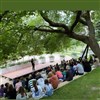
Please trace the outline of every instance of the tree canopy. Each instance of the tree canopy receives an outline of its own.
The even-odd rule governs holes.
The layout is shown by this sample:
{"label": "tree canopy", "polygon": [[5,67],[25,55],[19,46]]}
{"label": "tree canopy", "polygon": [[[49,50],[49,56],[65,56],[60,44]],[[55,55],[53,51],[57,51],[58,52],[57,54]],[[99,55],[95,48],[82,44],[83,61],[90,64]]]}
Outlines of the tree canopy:
{"label": "tree canopy", "polygon": [[[2,61],[6,59],[12,59],[16,58],[20,56],[36,54],[49,53],[51,53],[61,51],[70,47],[72,43],[77,41],[74,41],[77,40],[82,42],[89,45],[94,52],[96,53],[96,50],[93,50],[92,46],[90,45],[91,39],[88,37],[92,37],[93,41],[92,40],[93,44],[91,45],[95,45],[96,41],[96,40],[100,40],[100,20],[99,22],[100,16],[100,12],[98,11],[77,11],[55,10],[52,10],[48,11],[20,11],[16,12],[12,11],[5,11],[0,13],[0,31],[0,60]],[[99,48],[96,43],[96,45],[98,50],[99,50]],[[71,40],[74,39],[76,39],[75,40]]]}

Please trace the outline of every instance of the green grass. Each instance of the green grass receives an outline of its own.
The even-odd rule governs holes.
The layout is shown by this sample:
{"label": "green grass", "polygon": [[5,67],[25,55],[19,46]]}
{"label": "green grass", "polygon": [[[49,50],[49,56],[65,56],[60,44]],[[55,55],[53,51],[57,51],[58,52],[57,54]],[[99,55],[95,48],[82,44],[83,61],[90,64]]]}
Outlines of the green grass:
{"label": "green grass", "polygon": [[54,94],[50,97],[43,98],[42,100],[54,100],[52,99],[57,100],[100,100],[100,68],[98,68],[96,69],[80,78],[76,80],[75,80],[69,84],[66,85],[61,88],[60,88],[54,92]]}

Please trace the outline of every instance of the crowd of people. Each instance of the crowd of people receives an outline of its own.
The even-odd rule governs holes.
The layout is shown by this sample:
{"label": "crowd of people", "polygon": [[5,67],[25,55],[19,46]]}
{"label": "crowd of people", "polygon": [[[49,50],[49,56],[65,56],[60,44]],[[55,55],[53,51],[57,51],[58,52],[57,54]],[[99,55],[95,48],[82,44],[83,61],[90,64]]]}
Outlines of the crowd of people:
{"label": "crowd of people", "polygon": [[[2,84],[0,87],[0,97],[5,97],[9,99],[24,100],[28,100],[26,99],[32,97],[34,99],[39,99],[45,97],[51,96],[54,92],[55,88],[56,90],[60,82],[69,81],[73,80],[73,77],[77,75],[83,75],[85,71],[86,72],[90,72],[92,70],[91,67],[95,61],[90,59],[89,61],[86,59],[85,59],[81,61],[79,60],[81,59],[75,60],[76,59],[72,59],[68,61],[63,60],[62,62],[61,60],[61,64],[51,65],[47,67],[41,71],[35,71],[31,74],[25,77],[21,77],[13,80],[13,84],[5,83],[7,84]],[[30,95],[26,94],[30,92]]]}

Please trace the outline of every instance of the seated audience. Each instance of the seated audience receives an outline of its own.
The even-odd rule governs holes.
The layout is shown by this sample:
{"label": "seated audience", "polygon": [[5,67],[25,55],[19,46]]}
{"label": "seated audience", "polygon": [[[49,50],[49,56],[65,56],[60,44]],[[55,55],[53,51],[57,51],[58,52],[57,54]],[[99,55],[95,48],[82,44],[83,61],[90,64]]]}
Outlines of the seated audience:
{"label": "seated audience", "polygon": [[45,85],[43,77],[39,74],[37,81],[37,83],[44,91],[44,87]]}
{"label": "seated audience", "polygon": [[26,79],[23,77],[21,77],[22,86],[25,88],[26,88]]}
{"label": "seated audience", "polygon": [[56,74],[59,80],[63,81],[63,77],[62,72],[58,69],[56,72]]}
{"label": "seated audience", "polygon": [[28,77],[28,90],[29,92],[32,87],[33,89],[33,81],[37,79],[32,78],[32,77],[31,73]]}
{"label": "seated audience", "polygon": [[81,63],[78,61],[77,64],[76,71],[76,75],[83,75],[84,73],[84,69]]}
{"label": "seated audience", "polygon": [[15,88],[16,80],[16,79],[13,79],[13,85]]}
{"label": "seated audience", "polygon": [[33,88],[31,88],[32,94],[32,98],[34,99],[38,99],[38,100],[43,97],[45,96],[44,90],[43,92],[42,89],[38,84],[37,86],[37,81],[33,81]]}
{"label": "seated audience", "polygon": [[91,70],[91,66],[89,62],[88,63],[87,59],[84,59],[82,62],[84,69],[85,72],[90,72]]}
{"label": "seated audience", "polygon": [[60,70],[60,68],[58,64],[58,62],[55,67],[55,70]]}
{"label": "seated audience", "polygon": [[63,81],[67,80],[66,79],[66,75],[67,75],[66,69],[62,69]]}
{"label": "seated audience", "polygon": [[27,95],[24,88],[21,86],[18,91],[18,93],[16,97],[16,100],[27,100]]}
{"label": "seated audience", "polygon": [[19,89],[22,85],[22,83],[20,79],[17,79],[15,86],[17,92]]}
{"label": "seated audience", "polygon": [[57,88],[59,83],[59,79],[58,79],[57,75],[56,75],[51,72],[48,74],[49,80],[49,81],[52,85],[55,90]]}
{"label": "seated audience", "polygon": [[0,97],[4,97],[4,86],[3,83],[0,87]]}
{"label": "seated audience", "polygon": [[49,65],[46,69],[46,74],[47,74],[52,70],[50,66]]}
{"label": "seated audience", "polygon": [[71,70],[69,69],[71,68],[67,68],[66,71],[66,81],[70,81],[73,80],[73,74]]}
{"label": "seated audience", "polygon": [[46,71],[42,70],[41,72],[41,76],[45,79],[47,79]]}
{"label": "seated audience", "polygon": [[[14,79],[13,81],[13,85],[12,85],[8,83],[5,84],[5,88],[3,84],[0,87],[0,98],[5,96],[8,99],[25,100],[29,99],[28,98],[27,94],[26,93],[25,89],[28,90],[29,93],[30,89],[32,93],[31,95],[33,99],[38,99],[38,100],[43,97],[47,96],[51,96],[53,93],[55,88],[56,89],[58,86],[60,81],[70,81],[74,79],[72,78],[76,75],[74,74],[79,75],[83,75],[85,70],[85,72],[89,72],[91,71],[91,67],[90,63],[93,64],[92,59],[89,63],[89,60],[88,62],[85,58],[81,65],[80,61],[76,61],[75,59],[72,59],[68,61],[63,60],[62,62],[61,60],[61,65],[58,65],[58,63],[55,65],[54,66],[50,65],[49,67],[45,68],[42,70],[36,71],[28,76],[29,77],[24,76],[27,78],[21,77],[21,81],[20,79]],[[97,57],[95,57],[95,61],[99,64],[99,60],[98,62]],[[78,59],[81,60],[81,59],[82,58]],[[48,80],[47,78],[48,75]],[[83,67],[82,65],[83,63]],[[14,84],[14,88],[13,86]],[[96,65],[97,67],[97,64]]]}
{"label": "seated audience", "polygon": [[8,99],[16,99],[16,90],[11,83],[9,86],[8,94],[7,92],[8,95],[7,96]]}
{"label": "seated audience", "polygon": [[32,78],[32,75],[31,74],[27,76],[26,79],[26,91],[27,89],[29,93],[30,89],[30,85],[33,86],[30,84],[29,86],[29,80],[33,79]]}
{"label": "seated audience", "polygon": [[73,65],[73,69],[75,70],[76,73],[77,67],[77,63],[78,62],[74,61]]}
{"label": "seated audience", "polygon": [[46,78],[45,83],[45,95],[47,96],[51,96],[53,93],[53,87],[52,86]]}
{"label": "seated audience", "polygon": [[33,89],[33,81],[37,80],[36,79],[32,79],[28,81],[28,85],[29,91],[32,87]]}
{"label": "seated audience", "polygon": [[5,83],[4,94],[5,92],[5,97],[8,97],[8,93],[9,87],[9,83]]}

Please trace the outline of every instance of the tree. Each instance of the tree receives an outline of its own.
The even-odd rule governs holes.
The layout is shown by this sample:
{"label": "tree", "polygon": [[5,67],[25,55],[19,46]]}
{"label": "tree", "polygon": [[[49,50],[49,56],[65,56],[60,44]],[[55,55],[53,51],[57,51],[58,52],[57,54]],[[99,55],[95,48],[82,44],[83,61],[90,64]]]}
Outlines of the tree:
{"label": "tree", "polygon": [[[64,11],[66,10],[59,11],[52,10],[48,11],[21,11],[17,12],[11,11],[5,11],[1,13],[0,14],[0,30],[1,28],[0,37],[0,43],[2,43],[0,46],[0,55],[2,55],[0,59],[7,58],[8,60],[10,55],[11,56],[16,55],[23,56],[27,54],[31,55],[32,54],[41,54],[45,52],[54,53],[52,52],[59,51],[63,51],[61,50],[66,49],[72,44],[71,42],[71,38],[82,42],[88,45],[92,50],[98,57],[100,60],[100,49],[97,43],[97,39],[99,35],[96,34],[100,31],[95,31],[98,30],[99,30],[99,23],[98,21],[100,17],[100,12],[96,11]],[[96,35],[97,38],[96,39],[95,36]]]}
{"label": "tree", "polygon": [[[51,21],[53,20],[49,19],[47,15],[49,14],[45,11],[40,11],[40,14],[45,21],[50,25],[48,26],[55,27],[57,28],[55,29],[49,29],[38,27],[37,26],[34,30],[45,32],[48,32],[55,33],[55,32],[59,34],[65,34],[69,37],[77,40],[80,41],[84,42],[86,44],[91,48],[95,55],[97,55],[100,60],[100,48],[98,44],[96,39],[95,38],[95,30],[91,19],[91,15],[90,11],[77,11],[76,17],[75,20],[70,27],[67,25],[62,23]],[[80,23],[84,25],[84,27],[87,27],[88,29],[88,33],[86,34],[78,34],[74,31],[76,26],[79,24],[77,23]],[[60,28],[62,29],[59,29]]]}
{"label": "tree", "polygon": [[[43,20],[37,11],[29,11],[31,12],[21,11],[17,12],[9,11],[6,13],[5,12],[7,11],[0,13],[1,18],[0,25],[0,61],[1,61],[0,63],[2,63],[4,59],[4,62],[8,59],[14,60],[19,58],[20,56],[22,57],[26,55],[34,55],[46,53],[52,53],[56,51],[61,51],[65,48],[66,50],[70,45],[70,39],[66,39],[66,38],[63,34],[59,34],[55,33],[51,35],[50,31],[49,33],[34,31],[34,29],[32,29],[36,26],[41,25],[45,22]],[[59,43],[59,47],[57,44],[57,40],[58,42]]]}

